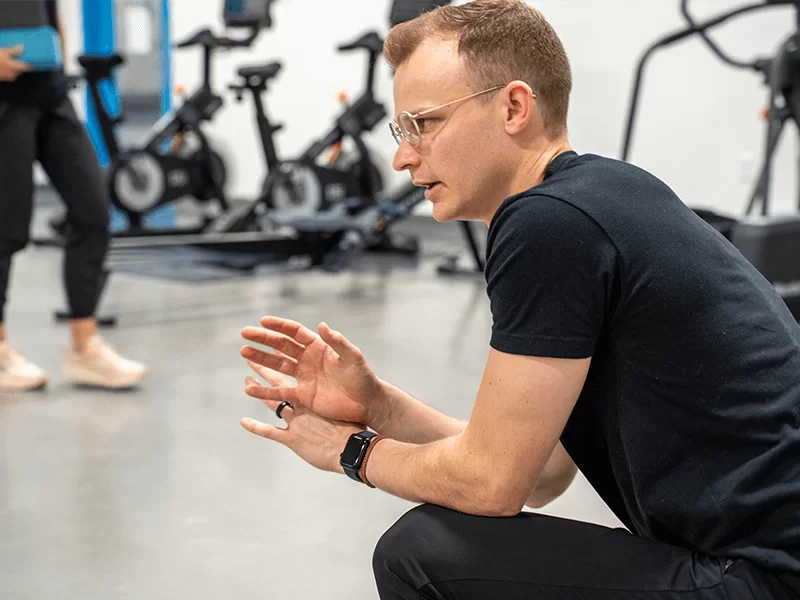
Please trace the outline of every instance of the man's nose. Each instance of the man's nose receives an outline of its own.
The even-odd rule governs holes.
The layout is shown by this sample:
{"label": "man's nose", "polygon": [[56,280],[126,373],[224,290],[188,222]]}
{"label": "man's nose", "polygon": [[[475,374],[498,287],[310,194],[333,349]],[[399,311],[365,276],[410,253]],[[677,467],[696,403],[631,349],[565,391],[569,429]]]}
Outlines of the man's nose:
{"label": "man's nose", "polygon": [[404,140],[403,140],[399,146],[394,156],[392,163],[393,169],[399,172],[419,166],[420,159],[419,155],[411,144]]}

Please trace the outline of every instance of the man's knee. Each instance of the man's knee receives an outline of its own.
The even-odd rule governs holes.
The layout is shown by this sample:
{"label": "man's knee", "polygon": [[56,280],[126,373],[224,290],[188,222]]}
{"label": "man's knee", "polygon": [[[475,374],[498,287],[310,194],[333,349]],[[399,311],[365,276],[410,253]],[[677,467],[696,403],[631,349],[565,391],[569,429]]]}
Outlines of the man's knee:
{"label": "man's knee", "polygon": [[432,574],[437,573],[448,559],[452,542],[445,516],[452,511],[433,505],[421,505],[409,511],[394,524],[380,539],[373,553],[373,572],[380,588],[382,583],[391,580],[399,580],[418,589],[428,583]]}

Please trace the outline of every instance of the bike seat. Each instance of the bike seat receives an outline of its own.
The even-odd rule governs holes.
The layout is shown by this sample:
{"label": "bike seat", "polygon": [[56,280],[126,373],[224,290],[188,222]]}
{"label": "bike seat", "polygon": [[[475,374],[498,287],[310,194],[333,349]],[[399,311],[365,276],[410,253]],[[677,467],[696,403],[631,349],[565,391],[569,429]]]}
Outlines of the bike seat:
{"label": "bike seat", "polygon": [[376,31],[371,31],[352,42],[338,47],[338,51],[345,52],[361,48],[367,50],[371,53],[379,54],[383,50],[383,41]]}
{"label": "bike seat", "polygon": [[110,76],[111,70],[125,62],[124,58],[118,54],[114,54],[106,56],[86,55],[78,56],[78,61],[82,68],[90,75],[96,74],[102,77],[106,77]]}
{"label": "bike seat", "polygon": [[237,72],[238,76],[248,79],[252,77],[262,78],[266,81],[276,76],[281,69],[281,63],[277,62],[272,62],[264,65],[248,66],[240,68]]}

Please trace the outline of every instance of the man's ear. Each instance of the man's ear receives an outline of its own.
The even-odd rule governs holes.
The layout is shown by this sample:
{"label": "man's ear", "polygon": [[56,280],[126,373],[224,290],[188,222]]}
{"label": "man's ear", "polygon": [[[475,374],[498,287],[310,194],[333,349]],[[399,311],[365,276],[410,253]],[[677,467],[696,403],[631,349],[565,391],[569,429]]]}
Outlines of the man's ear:
{"label": "man's ear", "polygon": [[515,135],[525,130],[532,120],[540,120],[540,117],[533,93],[529,85],[521,81],[513,81],[507,85],[505,89],[501,92],[504,96],[505,126],[506,132],[510,135]]}

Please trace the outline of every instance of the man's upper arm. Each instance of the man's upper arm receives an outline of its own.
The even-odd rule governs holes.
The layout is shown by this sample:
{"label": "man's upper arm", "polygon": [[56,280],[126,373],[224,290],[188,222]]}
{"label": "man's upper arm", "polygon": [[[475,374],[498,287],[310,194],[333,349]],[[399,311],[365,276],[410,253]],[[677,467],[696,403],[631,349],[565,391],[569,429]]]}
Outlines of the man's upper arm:
{"label": "man's upper arm", "polygon": [[496,490],[488,495],[498,503],[506,496],[511,504],[502,508],[504,513],[513,514],[527,501],[556,445],[582,390],[612,302],[617,270],[617,251],[606,232],[587,214],[576,206],[552,197],[533,194],[519,197],[501,207],[491,224],[487,242],[486,279],[493,319],[490,355],[473,414],[465,434],[470,451],[482,452],[495,479],[489,480]]}
{"label": "man's upper arm", "polygon": [[473,412],[462,439],[468,452],[478,458],[488,472],[489,494],[502,512],[514,514],[524,505],[556,445],[583,387],[591,359],[562,359],[508,354],[492,349],[489,357]]}

